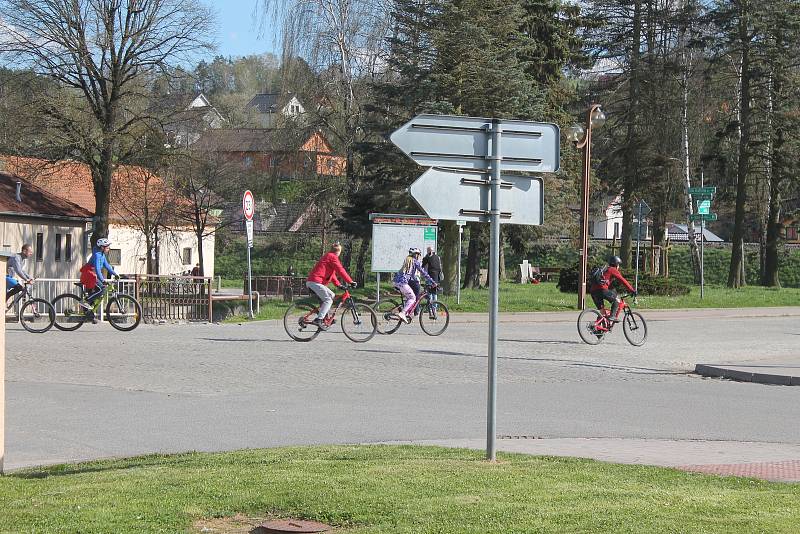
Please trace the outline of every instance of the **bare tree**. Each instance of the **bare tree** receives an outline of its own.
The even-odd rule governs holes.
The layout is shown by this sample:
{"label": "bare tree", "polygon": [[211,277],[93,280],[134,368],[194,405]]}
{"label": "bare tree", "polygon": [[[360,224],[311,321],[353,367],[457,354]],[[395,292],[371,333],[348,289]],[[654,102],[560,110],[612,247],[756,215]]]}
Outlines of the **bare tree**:
{"label": "bare tree", "polygon": [[44,98],[44,108],[54,126],[60,130],[61,138],[70,156],[82,159],[91,169],[96,202],[94,221],[94,236],[107,235],[110,198],[114,168],[124,157],[126,151],[134,151],[141,142],[138,134],[149,117],[141,103],[141,96],[153,74],[171,63],[179,62],[198,50],[212,46],[207,40],[213,21],[212,12],[196,0],[0,0],[0,58],[8,65],[32,71],[56,81],[61,94]]}

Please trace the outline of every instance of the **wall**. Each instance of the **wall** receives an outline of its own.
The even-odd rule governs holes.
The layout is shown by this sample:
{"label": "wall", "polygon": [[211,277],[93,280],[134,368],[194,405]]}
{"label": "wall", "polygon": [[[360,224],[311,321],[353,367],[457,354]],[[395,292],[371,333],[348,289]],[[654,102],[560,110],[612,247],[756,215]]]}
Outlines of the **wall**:
{"label": "wall", "polygon": [[[180,274],[193,268],[195,263],[199,262],[196,236],[191,230],[174,230],[160,236],[159,251],[159,274]],[[112,242],[112,248],[121,250],[119,264],[112,263],[113,268],[121,273],[130,274],[146,274],[146,245],[143,233],[139,230],[133,227],[111,224],[109,231],[109,237]],[[205,276],[214,276],[214,235],[204,237],[203,243],[204,251]],[[182,260],[182,253],[184,248],[191,248],[191,263],[184,264]]]}
{"label": "wall", "polygon": [[[25,242],[34,246],[34,255],[25,261],[24,270],[34,278],[78,278],[78,272],[86,257],[86,222],[65,220],[26,217],[4,216],[0,218],[0,235],[2,239],[0,245],[5,252],[18,253]],[[43,234],[43,246],[41,252],[41,261],[37,261],[37,233]],[[71,235],[71,258],[65,258],[66,235]],[[56,262],[56,250],[57,234],[61,234],[61,259]]]}

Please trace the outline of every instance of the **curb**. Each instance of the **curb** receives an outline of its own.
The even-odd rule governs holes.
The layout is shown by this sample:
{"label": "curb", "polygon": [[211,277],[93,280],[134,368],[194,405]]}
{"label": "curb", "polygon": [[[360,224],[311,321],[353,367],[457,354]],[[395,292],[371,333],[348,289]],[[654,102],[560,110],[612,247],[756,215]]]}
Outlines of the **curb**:
{"label": "curb", "polygon": [[793,386],[800,386],[800,376],[784,375],[778,374],[758,373],[737,369],[735,364],[727,367],[717,365],[697,364],[694,372],[702,376],[729,379],[742,382],[747,382],[776,385]]}

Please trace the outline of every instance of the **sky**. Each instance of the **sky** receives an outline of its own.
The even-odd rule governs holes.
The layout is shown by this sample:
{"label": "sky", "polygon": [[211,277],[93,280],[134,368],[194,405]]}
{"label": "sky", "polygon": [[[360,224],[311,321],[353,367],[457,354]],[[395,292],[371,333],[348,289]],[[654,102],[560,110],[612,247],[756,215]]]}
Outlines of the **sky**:
{"label": "sky", "polygon": [[228,56],[242,56],[276,51],[277,47],[272,30],[268,27],[263,35],[259,36],[258,22],[254,17],[254,11],[256,4],[256,0],[206,0],[207,4],[211,6],[217,13],[218,31],[216,38],[218,45],[217,55]]}

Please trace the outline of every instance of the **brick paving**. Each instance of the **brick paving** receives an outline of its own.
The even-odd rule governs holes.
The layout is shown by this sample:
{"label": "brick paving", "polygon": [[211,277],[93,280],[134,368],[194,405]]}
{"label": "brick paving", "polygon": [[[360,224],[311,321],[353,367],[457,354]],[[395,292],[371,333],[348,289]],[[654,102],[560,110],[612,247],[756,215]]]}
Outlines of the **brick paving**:
{"label": "brick paving", "polygon": [[744,463],[738,464],[721,464],[689,465],[677,466],[677,468],[686,471],[725,476],[732,476],[758,478],[771,481],[790,482],[800,482],[800,460],[789,460],[778,462]]}

